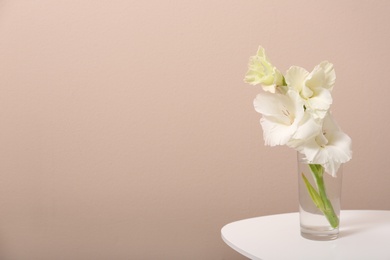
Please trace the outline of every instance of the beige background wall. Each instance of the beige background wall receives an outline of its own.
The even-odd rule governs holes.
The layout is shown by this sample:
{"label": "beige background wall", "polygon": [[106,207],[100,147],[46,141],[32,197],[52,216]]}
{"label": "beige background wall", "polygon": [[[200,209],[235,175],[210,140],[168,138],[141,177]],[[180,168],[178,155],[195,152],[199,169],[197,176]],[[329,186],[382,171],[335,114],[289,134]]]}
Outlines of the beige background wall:
{"label": "beige background wall", "polygon": [[273,63],[284,73],[291,65],[298,65],[310,70],[324,59],[334,62],[337,76],[332,111],[342,127],[353,139],[354,159],[344,167],[343,209],[390,209],[389,134],[390,65],[389,1],[231,1],[227,0],[119,1],[13,1],[2,0],[0,8],[0,260],[56,260],[193,259],[244,259],[221,241],[219,232],[222,226],[235,220],[263,215],[297,211],[297,184],[295,152],[285,147],[264,147],[259,122],[260,115],[253,110],[252,101],[261,88],[243,84],[249,56],[255,53],[259,44],[264,46]]}

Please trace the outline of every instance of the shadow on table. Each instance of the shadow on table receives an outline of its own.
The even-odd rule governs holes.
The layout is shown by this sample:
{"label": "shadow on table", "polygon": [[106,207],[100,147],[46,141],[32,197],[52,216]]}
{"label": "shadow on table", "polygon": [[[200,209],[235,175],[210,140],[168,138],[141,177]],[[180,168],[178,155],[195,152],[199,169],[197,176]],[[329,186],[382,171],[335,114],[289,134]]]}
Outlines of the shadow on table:
{"label": "shadow on table", "polygon": [[349,217],[345,219],[344,220],[342,215],[341,218],[341,222],[340,229],[339,238],[347,237],[358,233],[366,232],[366,231],[371,229],[380,228],[380,226],[386,223],[388,224],[389,222],[388,216],[381,216],[377,217],[374,219],[370,216],[363,214],[361,215],[347,216]]}

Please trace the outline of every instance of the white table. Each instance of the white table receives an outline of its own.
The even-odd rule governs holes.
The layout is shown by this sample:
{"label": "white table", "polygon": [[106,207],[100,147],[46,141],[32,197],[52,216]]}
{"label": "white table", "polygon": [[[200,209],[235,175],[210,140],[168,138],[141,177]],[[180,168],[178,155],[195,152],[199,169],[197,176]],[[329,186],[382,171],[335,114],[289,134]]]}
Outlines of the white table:
{"label": "white table", "polygon": [[222,238],[229,246],[243,255],[251,259],[272,260],[290,259],[305,260],[322,260],[390,260],[390,211],[362,210],[348,210],[341,211],[340,222],[340,232],[339,236],[336,240],[328,241],[314,241],[303,238],[300,234],[299,219],[299,213],[290,213],[260,217],[242,220],[230,223],[223,227],[221,231]]}

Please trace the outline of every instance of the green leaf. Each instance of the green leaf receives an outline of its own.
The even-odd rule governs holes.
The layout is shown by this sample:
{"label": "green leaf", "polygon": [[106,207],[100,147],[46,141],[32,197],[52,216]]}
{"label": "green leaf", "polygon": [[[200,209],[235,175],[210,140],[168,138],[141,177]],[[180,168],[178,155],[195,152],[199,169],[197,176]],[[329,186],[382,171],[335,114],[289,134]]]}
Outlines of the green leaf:
{"label": "green leaf", "polygon": [[302,177],[304,181],[310,196],[312,199],[317,208],[318,208],[322,211],[326,210],[325,209],[325,207],[320,195],[319,194],[314,187],[313,187],[304,174],[305,173],[302,173]]}

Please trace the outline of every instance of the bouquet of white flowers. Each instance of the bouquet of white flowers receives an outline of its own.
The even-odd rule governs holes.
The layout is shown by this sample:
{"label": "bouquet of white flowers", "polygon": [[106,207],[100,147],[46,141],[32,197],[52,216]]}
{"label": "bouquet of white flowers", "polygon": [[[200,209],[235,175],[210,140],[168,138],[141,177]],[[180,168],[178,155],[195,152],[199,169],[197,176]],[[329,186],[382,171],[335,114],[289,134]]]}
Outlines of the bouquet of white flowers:
{"label": "bouquet of white flowers", "polygon": [[250,57],[249,68],[244,81],[252,85],[261,85],[264,91],[255,98],[254,103],[255,110],[263,115],[260,121],[262,127],[265,144],[270,146],[287,145],[302,154],[305,161],[309,165],[317,184],[318,191],[311,185],[303,174],[307,188],[314,203],[324,214],[333,227],[338,226],[338,219],[335,215],[330,202],[322,191],[321,182],[322,176],[325,172],[335,177],[341,164],[350,160],[352,156],[350,137],[342,131],[333,118],[329,109],[333,101],[331,92],[335,84],[336,75],[332,64],[327,61],[323,61],[310,72],[298,66],[291,66],[284,75],[275,67],[271,63],[268,59],[263,48],[260,46],[255,56]]}

